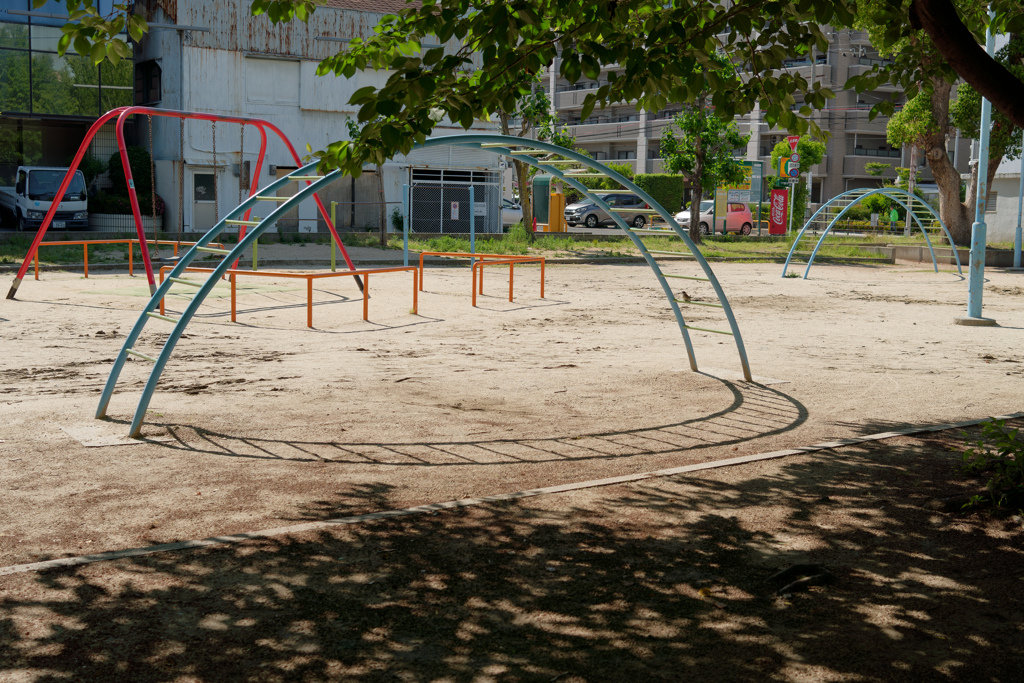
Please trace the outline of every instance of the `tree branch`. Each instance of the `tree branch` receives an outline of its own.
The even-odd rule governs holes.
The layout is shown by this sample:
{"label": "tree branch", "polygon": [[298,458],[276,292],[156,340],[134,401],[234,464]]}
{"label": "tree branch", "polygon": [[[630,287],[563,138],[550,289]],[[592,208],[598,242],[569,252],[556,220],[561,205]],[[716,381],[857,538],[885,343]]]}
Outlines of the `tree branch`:
{"label": "tree branch", "polygon": [[997,109],[1019,126],[1024,128],[1024,83],[1019,80],[1008,70],[985,52],[959,17],[951,0],[912,0],[910,8],[910,22],[913,27],[923,29],[930,37],[940,53],[959,76],[969,83]]}

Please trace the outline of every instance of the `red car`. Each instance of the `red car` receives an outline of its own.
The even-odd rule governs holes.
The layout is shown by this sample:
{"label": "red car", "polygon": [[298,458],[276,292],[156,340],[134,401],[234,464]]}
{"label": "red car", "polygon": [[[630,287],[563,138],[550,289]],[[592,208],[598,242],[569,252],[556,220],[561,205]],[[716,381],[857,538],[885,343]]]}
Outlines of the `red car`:
{"label": "red car", "polygon": [[720,217],[716,220],[716,228],[721,229],[723,219],[726,227],[726,232],[737,232],[747,236],[751,233],[753,221],[751,212],[749,208],[746,204],[732,202],[727,205],[726,215],[724,219]]}

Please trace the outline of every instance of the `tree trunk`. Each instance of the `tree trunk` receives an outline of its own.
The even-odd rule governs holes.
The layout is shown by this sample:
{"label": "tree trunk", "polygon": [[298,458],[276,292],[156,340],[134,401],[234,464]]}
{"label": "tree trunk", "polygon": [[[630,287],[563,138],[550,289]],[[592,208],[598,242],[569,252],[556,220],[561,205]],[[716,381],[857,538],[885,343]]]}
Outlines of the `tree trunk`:
{"label": "tree trunk", "polygon": [[[531,188],[529,184],[529,166],[523,162],[513,159],[513,163],[519,188],[520,205],[523,212],[523,224],[532,239],[533,235],[532,226],[532,203]],[[503,110],[499,108],[499,117],[503,135],[510,136],[509,115]],[[530,128],[525,123],[518,137],[524,137]]]}
{"label": "tree trunk", "polygon": [[[704,157],[703,140],[699,133],[695,136],[694,145],[694,155],[695,159],[694,172],[690,179],[691,195],[689,236],[695,244],[702,244],[702,238],[700,230],[701,213],[700,209],[703,193],[702,181],[704,166]],[[701,115],[706,115],[705,100],[702,96],[693,105]],[[711,227],[713,233],[713,225]]]}
{"label": "tree trunk", "polygon": [[1024,127],[1024,84],[1019,80],[1004,66],[988,55],[961,20],[954,3],[949,0],[912,0],[909,10],[910,23],[915,30],[923,28],[950,66],[981,95],[989,99],[993,106],[1020,127]]}
{"label": "tree trunk", "polygon": [[[689,234],[692,241],[696,244],[702,244],[702,238],[700,230],[700,204],[702,200],[703,189],[701,184],[699,180],[691,185],[690,223],[689,230]],[[698,171],[702,170],[700,164],[697,164]]]}
{"label": "tree trunk", "polygon": [[960,175],[950,160],[946,147],[946,132],[949,127],[949,109],[951,85],[940,78],[933,79],[933,89],[931,99],[932,116],[937,125],[933,131],[924,137],[921,144],[935,181],[939,189],[939,213],[949,230],[956,245],[966,245],[970,243],[973,218],[973,187],[976,181],[976,172],[972,180],[967,195],[967,204],[960,201]]}
{"label": "tree trunk", "polygon": [[523,212],[523,225],[532,235],[532,219],[533,215],[532,206],[532,189],[529,185],[528,167],[525,163],[518,160],[513,160],[513,162],[519,187],[520,205]]}

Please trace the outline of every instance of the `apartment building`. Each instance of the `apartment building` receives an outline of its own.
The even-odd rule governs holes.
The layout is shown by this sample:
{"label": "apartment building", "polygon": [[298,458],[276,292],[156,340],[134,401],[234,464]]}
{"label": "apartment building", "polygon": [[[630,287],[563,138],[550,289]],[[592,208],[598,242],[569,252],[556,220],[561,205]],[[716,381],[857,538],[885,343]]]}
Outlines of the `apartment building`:
{"label": "apartment building", "polygon": [[[868,118],[871,106],[897,91],[891,85],[861,93],[842,89],[848,78],[866,72],[883,60],[871,46],[866,32],[842,30],[828,32],[829,51],[788,61],[787,69],[834,91],[837,97],[829,101],[826,109],[814,114],[813,119],[822,129],[830,133],[825,158],[810,171],[812,205],[849,189],[878,186],[896,177],[896,167],[910,167],[911,150],[891,147],[886,140],[887,117]],[[579,146],[591,152],[596,159],[631,163],[637,173],[658,173],[664,171],[659,149],[661,136],[681,107],[674,104],[659,112],[637,111],[635,103],[625,102],[594,111],[585,122],[579,119],[585,97],[607,82],[607,73],[616,69],[611,65],[603,71],[599,80],[571,84],[556,76],[556,68],[545,83],[554,111],[561,121],[569,126]],[[768,161],[774,144],[787,137],[787,131],[768,128],[757,110],[736,120],[740,130],[750,136],[746,159]],[[970,141],[957,138],[950,141],[950,152],[959,171],[969,173]],[[926,190],[933,180],[923,156],[919,154],[916,162],[921,171],[920,183]],[[864,167],[872,161],[892,165],[882,176],[871,176]]]}

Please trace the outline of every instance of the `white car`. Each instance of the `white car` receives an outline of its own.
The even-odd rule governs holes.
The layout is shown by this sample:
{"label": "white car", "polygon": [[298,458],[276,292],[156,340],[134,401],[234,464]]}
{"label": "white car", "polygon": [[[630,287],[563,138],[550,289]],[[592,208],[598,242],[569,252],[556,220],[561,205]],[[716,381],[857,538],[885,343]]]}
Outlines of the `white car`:
{"label": "white car", "polygon": [[523,220],[523,213],[522,208],[519,204],[508,199],[502,198],[502,226],[507,227],[515,224]]}
{"label": "white car", "polygon": [[[710,227],[713,223],[714,200],[702,200],[700,206],[699,225],[700,233],[705,235],[710,233]],[[676,222],[685,229],[688,229],[690,225],[690,209],[684,209],[674,216]]]}

